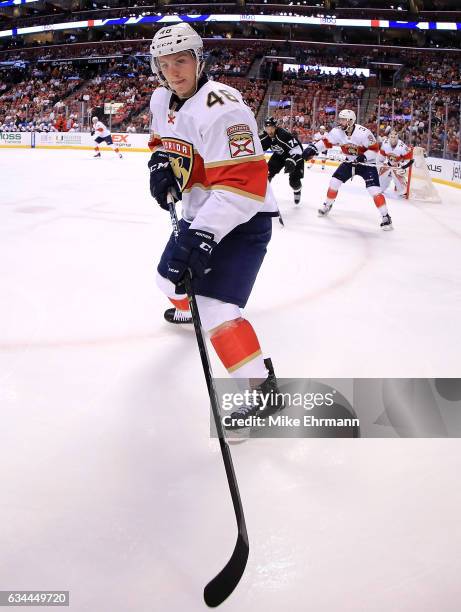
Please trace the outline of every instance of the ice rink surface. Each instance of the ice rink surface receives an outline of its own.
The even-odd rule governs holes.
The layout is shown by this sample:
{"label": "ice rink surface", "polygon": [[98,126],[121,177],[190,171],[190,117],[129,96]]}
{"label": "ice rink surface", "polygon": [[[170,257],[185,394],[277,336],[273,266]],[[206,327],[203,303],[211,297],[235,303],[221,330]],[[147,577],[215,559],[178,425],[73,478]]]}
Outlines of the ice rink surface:
{"label": "ice rink surface", "polygon": [[[126,154],[122,161],[107,151],[99,161],[82,151],[0,150],[1,199],[0,204],[0,408],[0,589],[70,589],[72,610],[97,612],[196,612],[205,609],[201,589],[228,561],[237,534],[218,444],[209,438],[208,401],[193,330],[168,326],[162,318],[168,303],[154,285],[154,268],[170,231],[168,215],[156,206],[148,191],[147,154]],[[231,447],[250,536],[250,559],[241,583],[222,611],[398,612],[458,612],[461,537],[460,446],[458,440],[254,440]],[[379,216],[359,177],[343,188],[329,218],[316,217],[333,169],[305,171],[302,205],[295,209],[285,174],[272,181],[287,226],[283,230],[275,219],[269,251],[246,312],[280,377],[459,377],[461,338],[461,191],[437,185],[444,204],[419,204],[387,198],[395,231],[380,231]],[[216,376],[225,374],[211,352]]]}

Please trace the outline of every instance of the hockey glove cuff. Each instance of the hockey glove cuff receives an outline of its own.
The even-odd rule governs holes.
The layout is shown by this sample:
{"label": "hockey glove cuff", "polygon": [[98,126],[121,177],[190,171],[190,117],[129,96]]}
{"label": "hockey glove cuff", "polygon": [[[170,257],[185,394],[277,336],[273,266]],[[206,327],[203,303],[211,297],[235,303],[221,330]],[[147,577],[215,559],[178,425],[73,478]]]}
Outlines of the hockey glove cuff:
{"label": "hockey glove cuff", "polygon": [[296,162],[293,158],[289,157],[285,160],[284,172],[287,174],[291,174],[296,168]]}
{"label": "hockey glove cuff", "polygon": [[356,156],[355,163],[367,163],[368,160],[364,154],[360,154]]}
{"label": "hockey glove cuff", "polygon": [[313,157],[317,155],[318,155],[318,151],[315,145],[311,143],[310,142],[303,150],[302,158],[306,161],[310,160]]}
{"label": "hockey glove cuff", "polygon": [[404,170],[408,168],[414,163],[414,159],[409,159],[408,162],[400,166],[400,168]]}
{"label": "hockey glove cuff", "polygon": [[167,278],[176,285],[180,284],[183,280],[185,273],[189,269],[193,278],[202,278],[206,273],[207,268],[209,264],[209,258],[213,249],[217,244],[214,240],[214,235],[203,230],[193,229],[189,229],[180,233],[178,240],[172,252],[171,259],[168,263],[168,269]]}
{"label": "hockey glove cuff", "polygon": [[169,207],[167,199],[169,192],[175,202],[181,199],[181,194],[177,180],[171,167],[168,154],[163,151],[155,151],[152,155],[148,163],[150,174],[150,189],[152,197],[156,199],[161,208],[168,211]]}

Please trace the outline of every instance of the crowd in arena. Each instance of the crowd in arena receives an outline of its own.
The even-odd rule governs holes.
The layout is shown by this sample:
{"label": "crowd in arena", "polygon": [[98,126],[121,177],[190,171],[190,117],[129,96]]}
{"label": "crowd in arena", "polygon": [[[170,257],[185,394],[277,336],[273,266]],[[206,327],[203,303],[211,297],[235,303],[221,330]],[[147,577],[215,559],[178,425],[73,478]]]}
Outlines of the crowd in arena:
{"label": "crowd in arena", "polygon": [[[111,127],[120,131],[125,130],[132,132],[148,132],[150,121],[148,109],[150,97],[157,84],[148,62],[148,46],[135,43],[116,45],[111,43],[92,45],[85,49],[82,45],[67,45],[60,48],[35,49],[28,52],[15,53],[12,58],[16,60],[25,60],[31,63],[26,65],[20,82],[3,86],[4,91],[0,97],[0,131],[67,131],[79,126],[76,117],[81,116],[82,102],[85,110],[111,103],[122,104],[110,118]],[[210,78],[217,78],[239,89],[247,102],[256,114],[264,97],[267,86],[267,81],[244,78],[258,51],[258,45],[253,48],[232,49],[221,47],[205,53]],[[63,59],[75,60],[82,57],[103,59],[104,63],[94,65],[95,75],[90,72],[91,65],[70,64],[52,65]],[[43,95],[48,82],[50,86],[47,95]],[[14,102],[6,113],[6,106],[12,101]],[[89,124],[87,116],[85,126]]]}
{"label": "crowd in arena", "polygon": [[321,74],[319,70],[302,72],[294,79],[293,74],[287,73],[282,85],[281,98],[272,101],[271,115],[277,118],[282,125],[295,130],[298,136],[303,142],[307,142],[311,136],[311,125],[314,114],[315,115],[317,123],[327,125],[333,121],[338,111],[344,108],[358,109],[365,86],[365,78],[355,76],[346,76],[339,73],[335,75]]}
{"label": "crowd in arena", "polygon": [[369,119],[368,126],[374,131],[378,132],[382,135],[387,135],[393,127],[398,130],[403,140],[413,146],[421,146],[430,150],[432,155],[450,157],[457,156],[459,149],[460,111],[461,111],[459,94],[441,90],[437,93],[431,91],[415,88],[390,88],[381,91],[378,101]]}
{"label": "crowd in arena", "polygon": [[255,56],[255,50],[252,48],[232,49],[226,46],[212,49],[209,56],[209,61],[207,69],[207,73],[212,77],[219,78],[224,75],[229,76],[246,76]]}
{"label": "crowd in arena", "polygon": [[3,91],[0,95],[0,131],[26,131],[39,130],[43,131],[64,129],[66,131],[72,127],[70,118],[62,114],[61,109],[65,106],[63,100],[81,85],[83,79],[69,66],[56,67],[35,67],[27,78],[15,85],[10,86],[6,83],[3,84]]}
{"label": "crowd in arena", "polygon": [[[459,152],[461,79],[459,60],[447,53],[418,52],[410,49],[403,51],[389,50],[385,61],[398,60],[401,66],[400,78],[395,87],[377,87],[376,79],[341,72],[334,75],[307,66],[324,66],[358,68],[372,67],[376,59],[375,49],[365,53],[357,48],[313,47],[296,50],[290,61],[303,65],[299,70],[288,69],[282,76],[279,93],[262,111],[275,116],[284,127],[294,130],[302,142],[308,142],[318,125],[332,126],[339,110],[350,107],[357,112],[361,121],[382,138],[395,126],[406,143],[428,147],[432,155],[458,156]],[[68,45],[16,51],[9,54],[7,59],[24,63],[21,69],[16,68],[15,79],[3,68],[0,89],[0,131],[64,131],[88,128],[88,109],[113,102],[121,105],[110,118],[111,128],[118,131],[149,132],[149,98],[157,83],[150,70],[148,52],[149,40],[129,41]],[[256,58],[261,65],[259,76],[264,76],[268,63],[259,61],[264,56],[287,55],[287,46],[262,42],[239,45],[206,43],[206,69],[209,76],[237,88],[256,114],[260,111],[269,83],[267,78],[247,77]],[[376,93],[371,104],[369,100],[373,87]],[[7,57],[0,54],[0,62]]]}

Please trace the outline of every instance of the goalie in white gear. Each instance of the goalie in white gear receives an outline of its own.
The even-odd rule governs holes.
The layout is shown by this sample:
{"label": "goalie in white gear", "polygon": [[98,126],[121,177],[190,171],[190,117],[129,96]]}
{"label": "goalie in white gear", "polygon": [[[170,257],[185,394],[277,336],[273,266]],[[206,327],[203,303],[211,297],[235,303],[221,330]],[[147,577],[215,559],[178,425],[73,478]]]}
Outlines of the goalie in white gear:
{"label": "goalie in white gear", "polygon": [[352,110],[344,109],[338,114],[338,126],[332,129],[318,143],[309,143],[303,151],[303,156],[306,161],[319,153],[339,144],[345,159],[333,174],[328,188],[326,200],[318,212],[321,217],[326,216],[330,211],[337,196],[339,188],[356,174],[365,180],[367,190],[373,199],[375,205],[381,216],[381,222],[380,227],[384,230],[392,230],[392,221],[387,209],[387,204],[380,185],[378,172],[376,166],[376,157],[379,147],[374,136],[370,130],[356,123],[356,115]]}
{"label": "goalie in white gear", "polygon": [[377,161],[382,165],[379,170],[380,182],[383,192],[388,188],[392,181],[395,186],[395,192],[400,197],[405,197],[407,194],[407,169],[413,163],[412,156],[412,150],[400,139],[396,130],[392,130],[387,138],[384,139],[381,145]]}

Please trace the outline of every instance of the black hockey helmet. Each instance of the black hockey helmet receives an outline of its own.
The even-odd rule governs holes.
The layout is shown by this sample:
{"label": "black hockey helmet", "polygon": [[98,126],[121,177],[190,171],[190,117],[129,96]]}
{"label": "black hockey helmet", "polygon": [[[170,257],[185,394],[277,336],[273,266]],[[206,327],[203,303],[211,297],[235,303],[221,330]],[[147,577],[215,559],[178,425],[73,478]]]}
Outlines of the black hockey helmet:
{"label": "black hockey helmet", "polygon": [[264,123],[265,127],[277,127],[277,122],[275,118],[273,117],[267,117]]}

